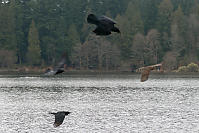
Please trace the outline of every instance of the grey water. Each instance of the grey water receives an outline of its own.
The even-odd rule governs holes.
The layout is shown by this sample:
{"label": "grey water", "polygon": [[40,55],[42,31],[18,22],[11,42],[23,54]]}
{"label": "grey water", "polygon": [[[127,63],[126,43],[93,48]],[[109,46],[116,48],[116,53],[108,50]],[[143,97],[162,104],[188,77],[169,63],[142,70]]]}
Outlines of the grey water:
{"label": "grey water", "polygon": [[[0,133],[179,133],[199,133],[199,76],[172,76],[168,75],[158,76],[152,75],[148,81],[141,83],[138,75],[91,75],[75,76],[71,75],[52,77],[28,76],[8,76],[0,75]],[[48,113],[57,111],[68,111],[73,112],[67,116],[61,126],[56,128],[53,127],[54,117]]]}

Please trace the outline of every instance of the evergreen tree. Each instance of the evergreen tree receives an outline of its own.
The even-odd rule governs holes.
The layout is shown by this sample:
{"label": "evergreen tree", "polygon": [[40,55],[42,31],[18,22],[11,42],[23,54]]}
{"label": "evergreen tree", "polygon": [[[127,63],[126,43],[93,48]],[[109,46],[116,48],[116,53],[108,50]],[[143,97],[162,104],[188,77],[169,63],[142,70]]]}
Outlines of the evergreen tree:
{"label": "evergreen tree", "polygon": [[2,4],[1,2],[0,7],[1,7],[0,10],[0,46],[2,50],[2,48],[12,50],[16,50],[16,37],[15,26],[16,28],[15,21],[15,2],[14,0],[12,1],[11,2],[7,4],[7,3]]}
{"label": "evergreen tree", "polygon": [[71,43],[72,47],[73,46],[78,43],[80,43],[80,38],[75,25],[73,24],[71,24],[68,31],[68,38]]}
{"label": "evergreen tree", "polygon": [[141,14],[144,25],[144,33],[147,34],[147,32],[151,29],[155,28],[157,19],[158,10],[158,6],[161,1],[159,0],[140,0],[140,6]]}
{"label": "evergreen tree", "polygon": [[18,58],[17,61],[18,64],[21,64],[25,62],[25,59],[27,47],[26,39],[24,29],[27,29],[24,26],[26,19],[25,21],[25,16],[23,6],[20,1],[16,1],[15,12],[18,15],[15,15],[16,20],[15,24],[17,25],[16,28],[16,34],[17,52],[16,50],[17,54],[16,52]]}
{"label": "evergreen tree", "polygon": [[117,16],[116,21],[117,21],[119,26],[122,33],[122,36],[118,38],[116,43],[118,44],[121,50],[122,59],[127,60],[131,58],[131,51],[132,43],[134,35],[138,33],[142,33],[144,32],[144,28],[139,8],[139,4],[137,0],[136,0],[132,2],[129,2],[128,6],[124,15],[123,16],[119,15]]}
{"label": "evergreen tree", "polygon": [[[43,56],[45,60],[45,63],[49,65],[52,64],[53,64],[57,61],[55,60],[56,58],[56,40],[53,38],[48,36],[44,36],[41,40],[41,46],[40,44],[42,52],[41,54],[43,55]],[[60,52],[59,54],[61,55]]]}
{"label": "evergreen tree", "polygon": [[177,10],[173,13],[172,18],[172,24],[170,25],[175,24],[177,25],[179,30],[179,34],[184,37],[185,37],[186,27],[187,24],[185,18],[184,14],[181,7],[180,5]]}
{"label": "evergreen tree", "polygon": [[39,65],[41,62],[41,55],[40,44],[39,37],[37,29],[35,25],[35,23],[32,19],[32,22],[30,26],[28,37],[28,45],[29,43],[27,55],[27,60],[30,65]]}
{"label": "evergreen tree", "polygon": [[186,34],[185,36],[186,32],[186,22],[185,17],[180,6],[178,8],[173,14],[172,18],[173,18],[171,26],[171,39],[172,43],[171,47],[172,51],[176,53],[176,55],[180,56],[184,56],[183,53],[184,55],[183,51],[185,50],[186,46],[185,47],[186,43]]}
{"label": "evergreen tree", "polygon": [[159,31],[159,32],[163,33],[164,32],[168,33],[170,36],[170,26],[172,18],[171,18],[173,10],[173,6],[170,0],[163,0],[160,4],[158,8],[158,14],[157,23],[157,27]]}
{"label": "evergreen tree", "polygon": [[144,29],[143,21],[142,20],[140,11],[139,6],[139,4],[137,0],[132,1],[134,2],[129,2],[128,6],[125,13],[125,18],[126,16],[127,20],[130,24],[130,26],[128,30],[131,32],[132,36],[136,34],[137,33],[143,33]]}
{"label": "evergreen tree", "polygon": [[132,60],[136,66],[140,66],[139,67],[146,65],[144,63],[146,59],[147,53],[148,52],[146,40],[145,36],[139,33],[137,34],[136,34],[133,41],[133,45],[131,49],[132,51],[133,60]]}
{"label": "evergreen tree", "polygon": [[[4,53],[10,53],[13,57],[12,61],[8,58],[1,64],[6,64],[6,60],[10,60],[10,64],[16,63],[15,53],[18,58],[17,63],[21,64],[25,63],[25,58],[27,58],[28,63],[31,65],[39,65],[42,59],[49,65],[55,62],[66,51],[68,56],[76,57],[76,61],[70,58],[72,62],[75,62],[76,66],[80,66],[88,68],[92,65],[93,68],[107,69],[112,67],[114,63],[116,67],[124,64],[120,63],[120,55],[123,62],[127,64],[141,60],[148,64],[164,61],[168,59],[173,61],[167,63],[175,67],[179,64],[184,64],[189,63],[191,60],[196,62],[199,58],[199,37],[198,39],[199,33],[199,0],[126,0],[122,1],[114,0],[102,0],[98,1],[86,0],[61,0],[57,1],[53,0],[9,0],[9,2],[3,0],[0,4],[0,50]],[[105,37],[101,37],[103,40],[95,39],[102,43],[109,42],[101,46],[94,41],[88,40],[94,38],[89,35],[93,29],[92,25],[88,24],[86,20],[89,13],[93,13],[98,16],[105,15],[117,20],[117,26],[121,30],[121,35],[115,34]],[[147,48],[147,39],[150,36],[155,36],[160,33],[160,37],[156,43],[149,43],[152,44],[159,44],[157,45],[149,45],[153,47],[153,60],[147,59],[147,55],[142,57],[138,52],[143,50],[146,54],[150,54],[143,47]],[[114,48],[117,54],[117,59],[113,57],[110,53],[115,53],[110,48]],[[33,19],[37,25],[37,29],[35,24],[30,24]],[[110,52],[108,56],[99,50],[105,51],[105,53]],[[79,50],[82,54],[77,54]],[[176,60],[178,64],[173,64]],[[92,50],[92,54],[88,53]],[[70,63],[70,59],[66,60]],[[34,31],[34,34],[29,32]],[[104,49],[99,47],[104,47]]]}
{"label": "evergreen tree", "polygon": [[188,15],[193,11],[192,8],[193,10],[192,6],[193,8],[198,0],[171,0],[173,4],[175,10],[176,8],[177,10],[178,6],[181,6],[182,10],[185,15]]}

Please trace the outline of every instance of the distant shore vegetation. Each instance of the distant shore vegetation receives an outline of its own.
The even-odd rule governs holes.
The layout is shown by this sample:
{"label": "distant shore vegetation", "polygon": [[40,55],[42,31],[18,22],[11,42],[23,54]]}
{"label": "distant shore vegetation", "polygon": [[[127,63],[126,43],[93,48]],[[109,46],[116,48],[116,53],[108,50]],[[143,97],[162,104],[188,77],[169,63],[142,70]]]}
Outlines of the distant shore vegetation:
{"label": "distant shore vegetation", "polygon": [[175,72],[199,72],[199,68],[198,64],[192,63],[188,64],[187,66],[183,66],[179,67],[177,71]]}
{"label": "distant shore vegetation", "polygon": [[[20,70],[25,69],[41,69],[54,66],[60,59],[63,53],[67,53],[67,61],[66,66],[68,70],[80,70],[117,71],[133,71],[140,67],[162,63],[165,71],[188,72],[198,72],[199,56],[199,0],[102,0],[98,1],[82,0],[7,0],[0,3],[0,69],[15,69]],[[106,37],[102,37],[97,36],[92,33],[93,25],[90,25],[85,21],[89,13],[95,13],[97,16],[104,15],[114,19],[117,23],[117,27],[121,30],[121,35],[115,34]]]}

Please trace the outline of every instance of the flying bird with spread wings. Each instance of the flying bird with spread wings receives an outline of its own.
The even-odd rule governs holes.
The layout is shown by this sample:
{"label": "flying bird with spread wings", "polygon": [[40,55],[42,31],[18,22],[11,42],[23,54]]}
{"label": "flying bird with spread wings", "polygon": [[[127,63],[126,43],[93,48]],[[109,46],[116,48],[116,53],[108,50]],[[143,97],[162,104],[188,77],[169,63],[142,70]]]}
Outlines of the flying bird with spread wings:
{"label": "flying bird with spread wings", "polygon": [[117,23],[116,22],[110,18],[105,16],[97,17],[93,14],[89,14],[87,18],[87,22],[91,24],[95,24],[97,26],[95,30],[93,32],[97,35],[109,35],[112,33],[110,32],[115,32],[120,33],[120,30],[116,27],[113,25]]}
{"label": "flying bird with spread wings", "polygon": [[47,76],[52,75],[56,75],[64,72],[64,65],[66,62],[66,54],[64,54],[63,56],[62,54],[62,59],[61,60],[58,64],[57,66],[52,69],[48,68],[44,75],[49,75]]}
{"label": "flying bird with spread wings", "polygon": [[65,116],[69,115],[71,112],[65,111],[60,111],[56,113],[48,113],[51,114],[55,115],[55,120],[53,126],[56,127],[60,126],[63,122],[65,118]]}
{"label": "flying bird with spread wings", "polygon": [[141,71],[141,82],[147,81],[149,77],[150,72],[153,70],[160,70],[162,66],[162,64],[155,64],[157,65],[148,66],[140,68],[139,68]]}

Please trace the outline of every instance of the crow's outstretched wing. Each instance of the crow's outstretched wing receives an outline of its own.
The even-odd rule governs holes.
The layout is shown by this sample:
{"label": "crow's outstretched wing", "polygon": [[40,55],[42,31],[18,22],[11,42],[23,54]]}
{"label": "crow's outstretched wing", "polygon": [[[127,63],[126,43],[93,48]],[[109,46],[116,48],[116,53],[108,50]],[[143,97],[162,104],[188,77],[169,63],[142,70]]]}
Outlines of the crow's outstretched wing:
{"label": "crow's outstretched wing", "polygon": [[58,64],[54,69],[54,73],[55,71],[54,75],[59,74],[63,72],[64,72],[64,65],[66,62],[66,55],[65,54],[63,55],[61,60]]}
{"label": "crow's outstretched wing", "polygon": [[59,113],[55,114],[55,121],[53,125],[55,126],[53,127],[58,127],[59,126],[63,123],[65,116],[65,114],[63,113]]}
{"label": "crow's outstretched wing", "polygon": [[54,69],[55,70],[64,69],[64,65],[66,62],[66,58],[64,57],[63,56],[61,60]]}
{"label": "crow's outstretched wing", "polygon": [[55,75],[56,72],[53,70],[48,70],[43,74],[46,76]]}
{"label": "crow's outstretched wing", "polygon": [[56,113],[49,112],[49,114],[51,114],[55,115],[55,120],[53,125],[55,126],[53,127],[57,127],[60,126],[63,122],[65,118],[65,116],[71,113],[72,112],[64,111],[60,111]]}
{"label": "crow's outstretched wing", "polygon": [[99,21],[105,22],[110,24],[114,24],[112,25],[117,24],[115,23],[117,22],[112,19],[106,16],[101,16],[100,18],[99,16]]}
{"label": "crow's outstretched wing", "polygon": [[50,69],[52,70],[47,70],[45,74],[46,75],[50,76],[48,75],[54,75],[64,72],[64,65],[66,62],[66,54],[64,54],[63,56],[62,54],[62,58],[61,61],[52,69],[54,70]]}

